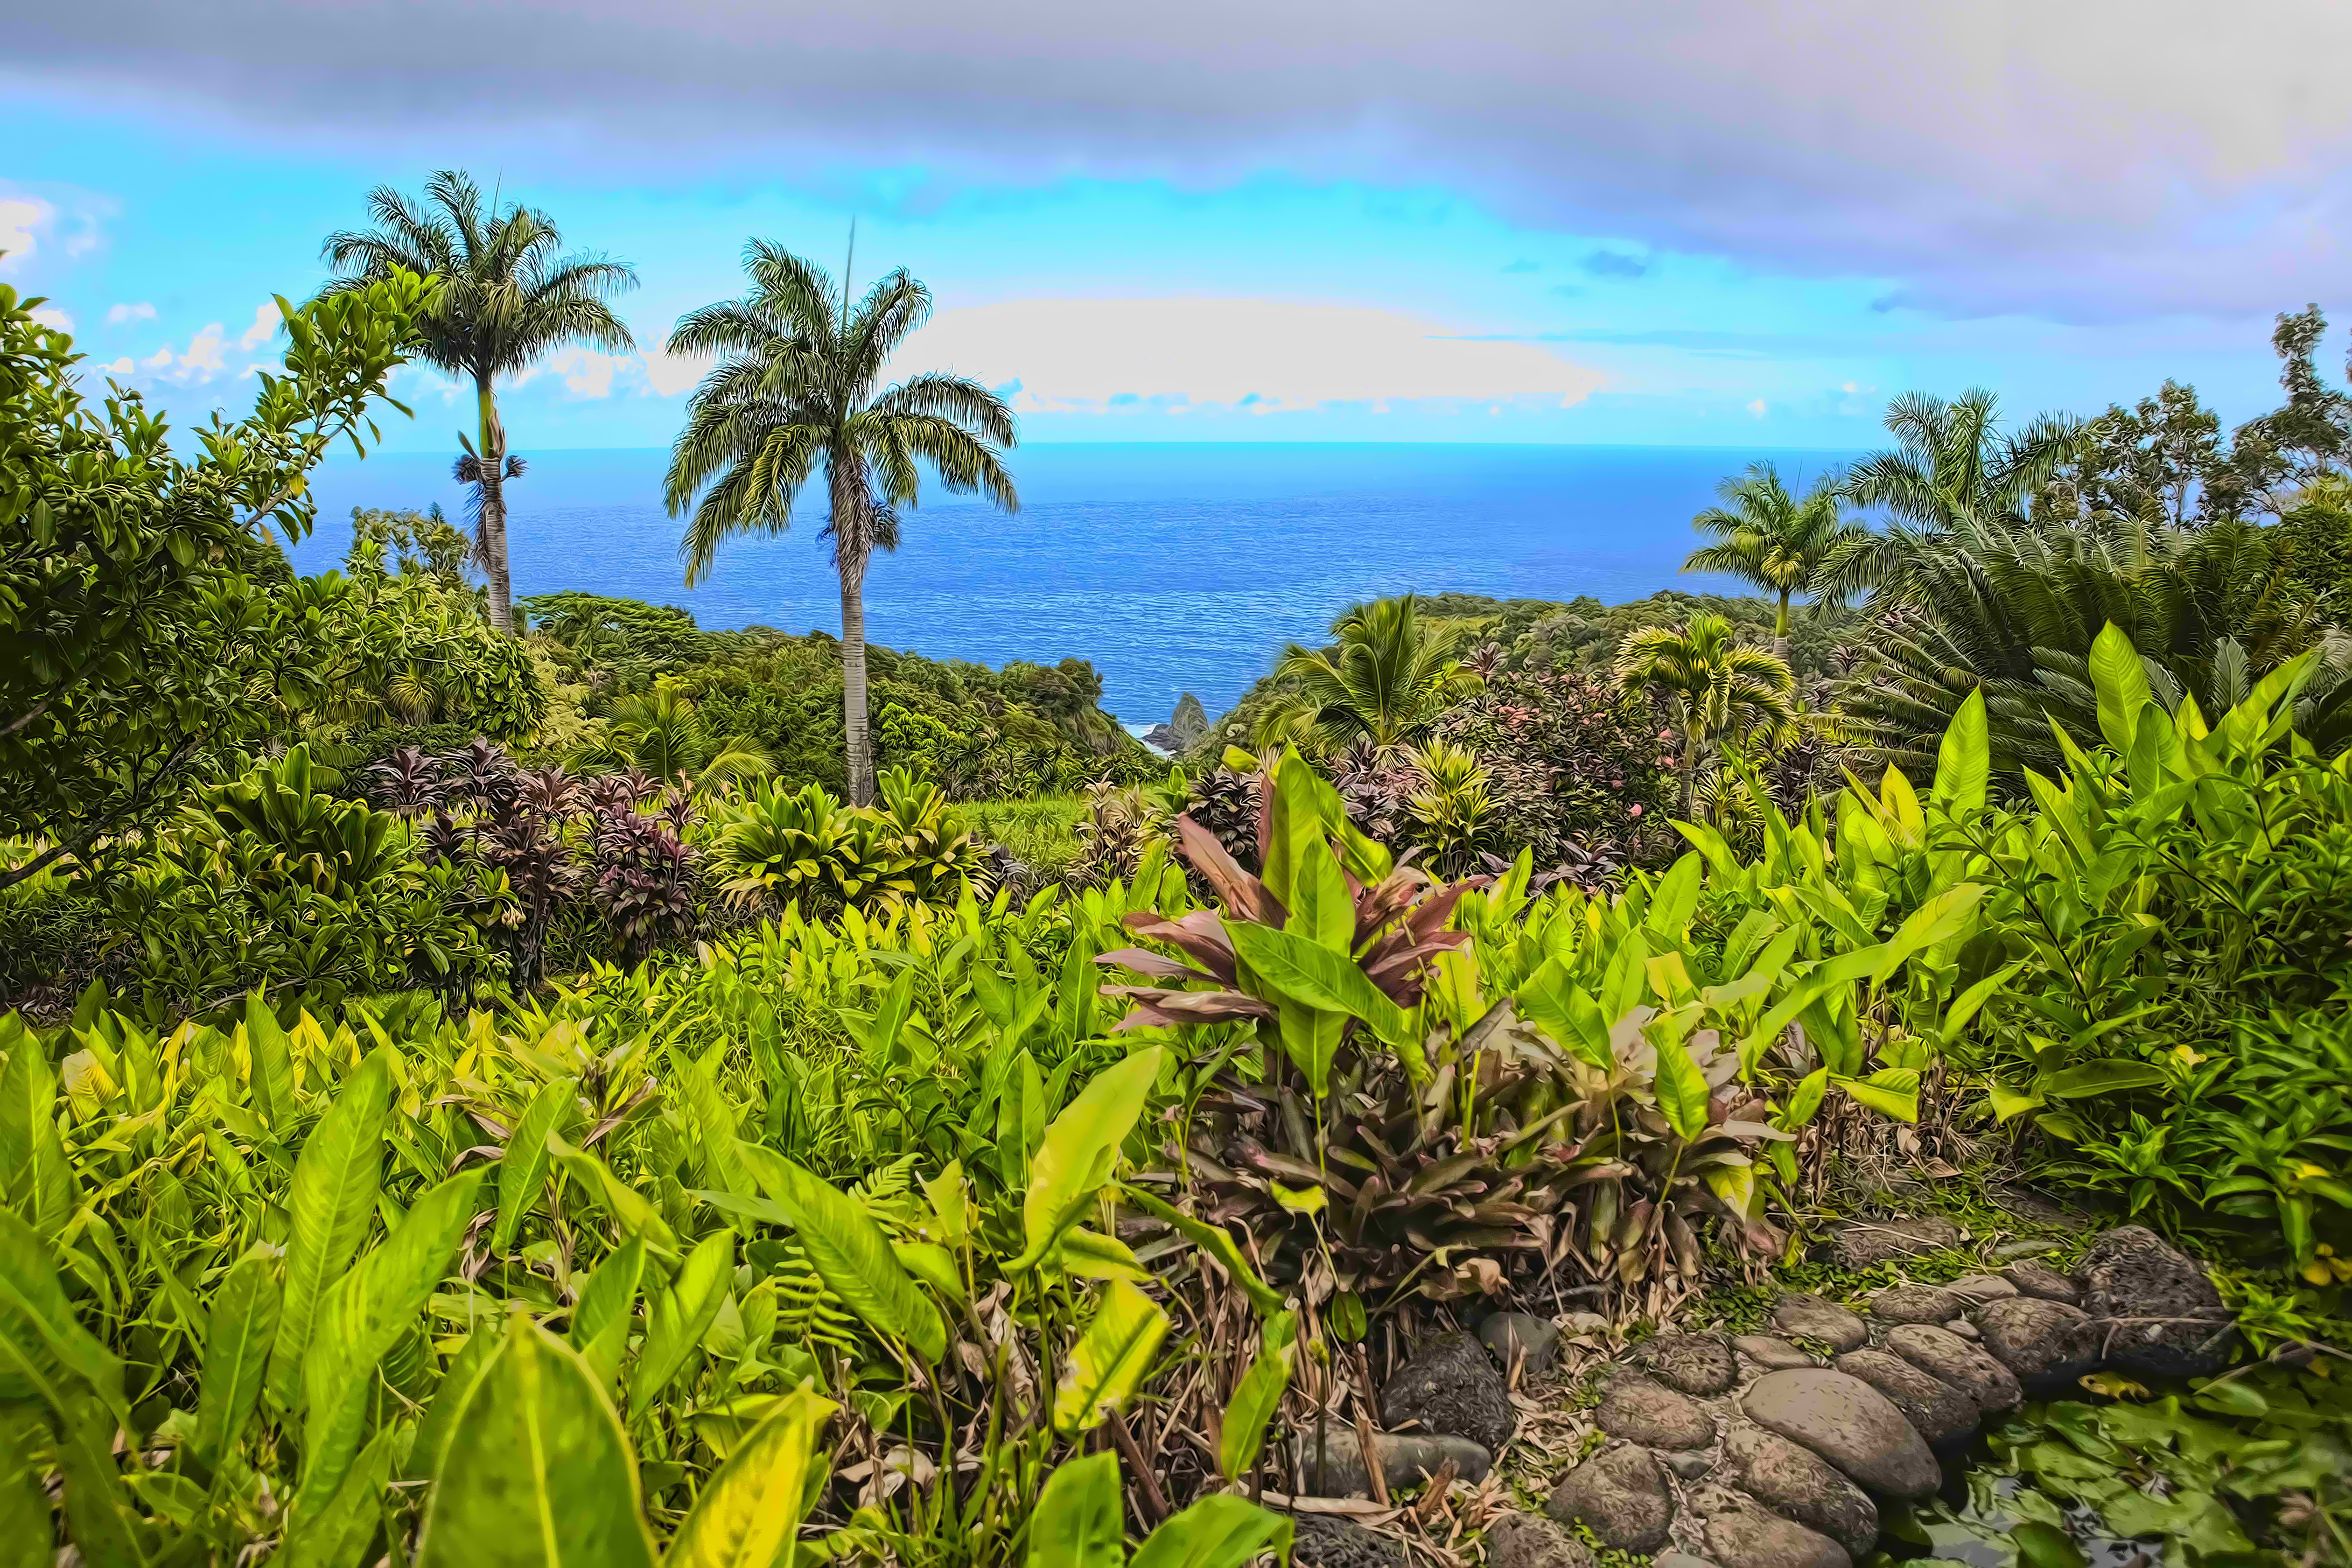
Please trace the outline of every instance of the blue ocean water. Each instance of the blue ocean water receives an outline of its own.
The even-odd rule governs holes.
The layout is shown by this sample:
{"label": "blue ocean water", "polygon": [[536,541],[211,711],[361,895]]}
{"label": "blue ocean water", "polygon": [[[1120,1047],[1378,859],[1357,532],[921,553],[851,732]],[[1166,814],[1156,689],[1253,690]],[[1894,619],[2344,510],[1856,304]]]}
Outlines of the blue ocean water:
{"label": "blue ocean water", "polygon": [[[1022,447],[1013,466],[1024,505],[1016,516],[943,493],[905,516],[903,549],[874,563],[866,587],[868,637],[890,647],[990,663],[1084,657],[1103,671],[1106,707],[1133,725],[1166,719],[1182,690],[1195,691],[1213,716],[1234,700],[1290,640],[1318,642],[1334,616],[1354,601],[1409,590],[1618,602],[1669,586],[1727,587],[1675,573],[1694,540],[1687,523],[1723,476],[1769,458],[1791,480],[1844,465],[1854,454],[1769,449],[1431,445],[1065,445]],[[838,593],[814,507],[784,536],[731,542],[708,583],[685,591],[676,547],[683,528],[660,505],[665,451],[609,449],[532,452],[528,474],[509,487],[510,550],[518,595],[574,587],[687,606],[703,626],[839,630]],[[351,507],[441,505],[461,516],[462,496],[442,458],[415,455],[331,464],[318,479],[322,526],[296,553],[307,571],[336,564],[348,545]]]}

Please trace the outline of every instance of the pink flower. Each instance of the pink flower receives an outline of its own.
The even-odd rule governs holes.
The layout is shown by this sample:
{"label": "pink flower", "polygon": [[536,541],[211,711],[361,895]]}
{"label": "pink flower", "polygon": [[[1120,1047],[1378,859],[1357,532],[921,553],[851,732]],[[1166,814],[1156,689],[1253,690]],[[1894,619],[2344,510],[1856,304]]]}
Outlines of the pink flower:
{"label": "pink flower", "polygon": [[1643,815],[1643,806],[1637,803],[1629,807],[1629,814],[1632,817],[1638,818]]}

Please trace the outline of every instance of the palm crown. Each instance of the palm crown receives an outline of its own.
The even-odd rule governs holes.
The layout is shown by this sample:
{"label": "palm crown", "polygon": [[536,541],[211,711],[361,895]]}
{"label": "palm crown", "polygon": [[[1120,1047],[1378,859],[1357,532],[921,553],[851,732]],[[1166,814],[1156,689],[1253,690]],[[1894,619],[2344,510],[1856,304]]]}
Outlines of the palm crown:
{"label": "palm crown", "polygon": [[487,209],[479,187],[462,172],[445,170],[431,175],[420,204],[384,185],[368,196],[373,229],[333,233],[323,244],[324,256],[340,275],[321,293],[347,292],[403,269],[440,279],[433,307],[417,320],[415,353],[437,369],[473,381],[478,397],[479,443],[457,461],[458,477],[475,487],[478,554],[490,580],[491,617],[501,631],[512,630],[502,485],[521,472],[520,459],[509,459],[495,398],[496,378],[523,371],[560,346],[583,342],[616,353],[635,348],[633,336],[606,301],[636,283],[634,270],[625,264],[584,253],[562,254],[561,233],[546,213],[520,205]]}
{"label": "palm crown", "polygon": [[1426,732],[1447,705],[1479,688],[1481,681],[1458,658],[1461,637],[1455,629],[1423,623],[1414,595],[1351,606],[1335,624],[1336,647],[1314,651],[1295,644],[1286,648],[1276,664],[1276,678],[1295,689],[1290,700],[1268,715],[1265,727],[1269,739],[1311,736],[1327,747],[1338,747],[1360,735],[1383,751],[1407,743]]}
{"label": "palm crown", "polygon": [[1616,675],[1622,687],[1664,696],[1675,704],[1683,729],[1682,816],[1688,821],[1694,807],[1701,748],[1727,734],[1760,728],[1782,731],[1796,722],[1792,678],[1787,662],[1770,652],[1736,643],[1731,625],[1719,616],[1694,616],[1685,627],[1651,626],[1630,633],[1620,646]]}
{"label": "palm crown", "polygon": [[866,729],[862,583],[871,555],[898,546],[900,510],[918,501],[920,464],[929,464],[950,493],[984,492],[1005,511],[1018,510],[1018,496],[1002,457],[1018,440],[1011,410],[992,390],[962,375],[926,372],[884,388],[880,383],[892,355],[930,315],[931,294],[902,268],[882,278],[855,305],[823,268],[769,242],[754,240],[745,249],[751,293],[693,311],[679,321],[667,346],[675,353],[719,356],[719,363],[691,398],[685,427],[674,444],[665,498],[672,516],[692,511],[680,548],[689,586],[709,574],[721,542],[737,533],[782,533],[801,489],[824,468],[830,506],[825,530],[842,584],[845,710],[851,799],[861,805],[872,799],[872,761]]}
{"label": "palm crown", "polygon": [[1840,517],[1840,482],[1825,478],[1800,497],[1791,494],[1770,462],[1752,465],[1745,475],[1726,479],[1717,489],[1724,505],[1707,509],[1693,518],[1693,528],[1716,541],[1691,552],[1682,570],[1728,574],[1778,596],[1774,653],[1787,658],[1791,596],[1814,592],[1822,563],[1832,551],[1848,541],[1866,537],[1865,531]]}

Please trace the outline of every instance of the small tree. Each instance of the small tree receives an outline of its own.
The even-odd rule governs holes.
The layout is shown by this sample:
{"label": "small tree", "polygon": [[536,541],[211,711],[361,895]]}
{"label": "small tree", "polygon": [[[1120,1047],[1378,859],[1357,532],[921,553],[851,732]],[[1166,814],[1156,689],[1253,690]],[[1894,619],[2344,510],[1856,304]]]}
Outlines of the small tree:
{"label": "small tree", "polygon": [[1424,624],[1414,595],[1351,606],[1334,625],[1335,647],[1315,651],[1295,644],[1285,649],[1275,668],[1276,681],[1292,689],[1289,698],[1269,712],[1262,725],[1265,741],[1307,739],[1328,750],[1336,750],[1360,735],[1384,753],[1426,736],[1447,707],[1477,690],[1482,682],[1459,658],[1461,637],[1454,627]]}
{"label": "small tree", "polygon": [[1621,646],[1616,676],[1623,688],[1666,698],[1675,707],[1683,740],[1680,816],[1687,822],[1695,811],[1697,774],[1705,750],[1727,735],[1765,726],[1778,728],[1794,724],[1793,679],[1787,663],[1771,652],[1736,644],[1730,624],[1717,616],[1696,616],[1684,627],[1649,627],[1629,634]]}
{"label": "small tree", "polygon": [[35,321],[33,300],[0,285],[0,837],[30,841],[0,872],[1,889],[68,858],[90,868],[175,800],[182,778],[205,748],[231,749],[319,696],[327,684],[332,612],[346,584],[292,575],[267,531],[273,523],[290,542],[308,533],[316,514],[306,477],[334,442],[376,438],[368,409],[380,400],[406,413],[384,390],[434,288],[414,273],[400,272],[298,310],[280,299],[289,337],[282,374],[262,374],[253,414],[233,424],[217,413],[199,432],[204,455],[191,463],[172,453],[166,423],[119,385],[93,410],[77,387],[71,338]]}
{"label": "small tree", "polygon": [[1691,552],[1681,568],[1685,573],[1709,572],[1729,574],[1778,596],[1773,653],[1784,661],[1788,660],[1791,596],[1814,593],[1823,563],[1833,550],[1849,540],[1865,537],[1865,531],[1840,517],[1840,482],[1825,477],[1800,498],[1791,494],[1770,462],[1759,462],[1740,476],[1722,480],[1717,492],[1724,504],[1703,510],[1692,519],[1694,529],[1716,541]]}

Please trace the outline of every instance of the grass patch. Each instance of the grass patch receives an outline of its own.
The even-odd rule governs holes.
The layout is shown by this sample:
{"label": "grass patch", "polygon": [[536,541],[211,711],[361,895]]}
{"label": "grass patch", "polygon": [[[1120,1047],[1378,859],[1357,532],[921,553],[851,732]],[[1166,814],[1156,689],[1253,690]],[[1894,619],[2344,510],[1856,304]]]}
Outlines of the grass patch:
{"label": "grass patch", "polygon": [[1086,812],[1085,801],[1076,796],[1045,796],[971,803],[955,808],[961,826],[983,845],[1000,845],[1036,873],[1041,881],[1060,879],[1076,863],[1081,852],[1076,829]]}

